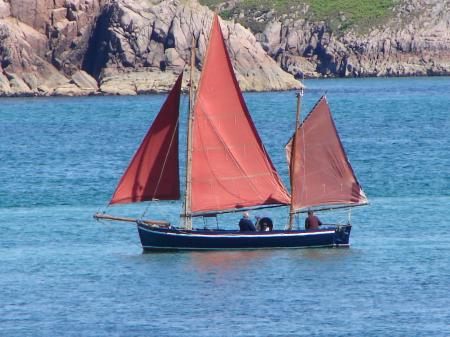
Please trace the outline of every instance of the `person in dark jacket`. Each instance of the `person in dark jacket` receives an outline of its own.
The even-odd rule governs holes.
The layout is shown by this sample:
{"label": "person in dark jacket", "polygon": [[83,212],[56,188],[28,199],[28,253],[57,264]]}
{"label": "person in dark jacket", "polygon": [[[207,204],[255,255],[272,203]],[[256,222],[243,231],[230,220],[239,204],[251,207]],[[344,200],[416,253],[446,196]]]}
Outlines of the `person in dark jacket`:
{"label": "person in dark jacket", "polygon": [[249,213],[244,211],[243,216],[239,222],[239,225],[240,231],[256,231],[256,229],[253,223],[249,218]]}
{"label": "person in dark jacket", "polygon": [[322,225],[322,223],[318,217],[314,215],[313,211],[309,210],[308,212],[308,216],[305,220],[305,229],[310,230],[318,229],[320,228],[318,227]]}

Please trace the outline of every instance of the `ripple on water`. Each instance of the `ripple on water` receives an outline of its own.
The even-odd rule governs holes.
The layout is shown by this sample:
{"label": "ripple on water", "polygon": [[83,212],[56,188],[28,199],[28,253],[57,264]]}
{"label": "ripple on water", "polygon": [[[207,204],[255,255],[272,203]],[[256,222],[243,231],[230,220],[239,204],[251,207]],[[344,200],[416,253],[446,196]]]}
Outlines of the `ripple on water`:
{"label": "ripple on water", "polygon": [[[381,336],[450,336],[448,303],[450,284],[448,210],[450,203],[450,151],[448,130],[450,126],[450,78],[423,78],[418,79],[310,80],[303,102],[304,111],[308,111],[320,95],[326,92],[339,131],[354,169],[371,201],[370,207],[355,209],[352,216],[353,228],[350,249],[327,249],[142,254],[135,226],[93,222],[91,215],[107,202],[122,172],[164,99],[164,95],[132,97],[45,98],[3,99],[0,108],[0,287],[0,336],[240,336]],[[275,165],[286,183],[288,177],[283,148],[292,131],[296,100],[293,92],[245,94],[256,127]],[[151,215],[177,222],[180,205],[174,201],[148,208]],[[269,210],[277,226],[286,222],[286,209]],[[112,211],[138,215],[141,207],[126,206]],[[239,214],[223,216],[223,222],[235,227]],[[345,219],[345,213],[327,214],[320,215],[324,219]]]}

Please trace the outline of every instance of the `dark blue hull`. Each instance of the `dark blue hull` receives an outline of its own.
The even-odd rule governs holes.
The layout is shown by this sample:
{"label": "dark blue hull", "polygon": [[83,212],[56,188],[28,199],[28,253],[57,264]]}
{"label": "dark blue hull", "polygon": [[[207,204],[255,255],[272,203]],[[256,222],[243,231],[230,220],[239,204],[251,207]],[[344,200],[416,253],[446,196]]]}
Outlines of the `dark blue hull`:
{"label": "dark blue hull", "polygon": [[288,248],[327,247],[349,246],[349,241],[351,225],[346,225],[333,227],[326,229],[307,231],[302,230],[294,231],[248,232],[231,231],[227,230],[193,230],[171,229],[156,227],[152,227],[145,224],[138,224],[138,230],[143,249],[147,251],[176,250],[221,250],[244,249],[265,249]]}

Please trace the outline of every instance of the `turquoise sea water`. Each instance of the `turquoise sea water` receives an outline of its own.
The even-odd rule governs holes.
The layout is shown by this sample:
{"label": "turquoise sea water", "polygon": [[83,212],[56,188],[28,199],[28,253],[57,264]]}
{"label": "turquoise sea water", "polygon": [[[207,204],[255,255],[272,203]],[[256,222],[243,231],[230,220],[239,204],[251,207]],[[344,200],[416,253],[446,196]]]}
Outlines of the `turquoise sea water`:
{"label": "turquoise sea water", "polygon": [[[412,78],[406,79],[309,80],[302,111],[308,111],[322,94],[326,92],[341,137],[355,171],[371,202],[370,206],[353,210],[351,249],[321,249],[223,252],[143,254],[133,225],[94,222],[91,215],[107,203],[121,174],[166,96],[0,99],[0,336],[356,336],[450,336],[450,78]],[[246,99],[256,125],[277,169],[287,184],[287,168],[282,148],[290,136],[295,112],[295,96],[293,92],[245,94]],[[149,217],[177,221],[180,207],[176,202],[148,208]],[[114,214],[139,215],[147,205],[113,207]],[[286,220],[287,209],[264,211],[275,219],[275,225],[281,227]],[[222,217],[223,224],[234,226],[240,214]],[[326,220],[343,220],[345,213],[319,215]]]}

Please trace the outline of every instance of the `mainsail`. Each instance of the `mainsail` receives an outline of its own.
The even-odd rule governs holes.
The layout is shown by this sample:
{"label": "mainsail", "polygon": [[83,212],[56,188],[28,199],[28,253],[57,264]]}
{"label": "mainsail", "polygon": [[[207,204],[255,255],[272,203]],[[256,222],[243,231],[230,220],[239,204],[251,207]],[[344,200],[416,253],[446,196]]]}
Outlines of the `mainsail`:
{"label": "mainsail", "polygon": [[203,213],[228,210],[247,207],[277,204],[289,204],[290,198],[259,137],[244,101],[227,52],[217,15],[214,15],[210,38],[194,108],[193,125],[192,171],[191,182],[191,213]]}
{"label": "mainsail", "polygon": [[161,109],[120,181],[109,204],[128,203],[152,200],[156,199],[163,200],[175,200],[180,198],[178,146],[179,107],[182,79],[181,73]]}
{"label": "mainsail", "polygon": [[[337,205],[346,205],[350,206],[364,204],[368,201],[358,182],[346,155],[336,129],[326,98],[322,97],[296,131],[295,161],[292,166],[294,173],[292,182],[295,186],[292,196],[292,202],[295,210],[318,207]],[[286,146],[288,161],[291,157],[292,139]]]}

